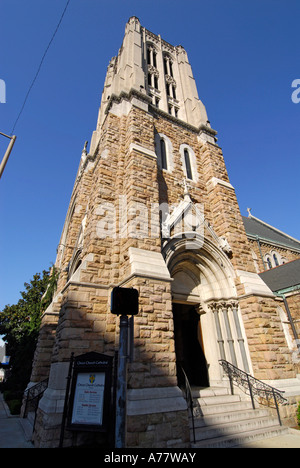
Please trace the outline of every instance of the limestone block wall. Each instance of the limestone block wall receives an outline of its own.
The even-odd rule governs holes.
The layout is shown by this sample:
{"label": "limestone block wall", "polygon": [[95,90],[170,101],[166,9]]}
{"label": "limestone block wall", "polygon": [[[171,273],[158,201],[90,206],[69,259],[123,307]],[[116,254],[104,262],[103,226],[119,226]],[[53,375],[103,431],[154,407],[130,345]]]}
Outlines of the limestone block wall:
{"label": "limestone block wall", "polygon": [[245,298],[240,300],[241,311],[247,310],[247,314],[244,314],[244,323],[248,339],[248,342],[251,353],[252,364],[255,377],[262,380],[287,379],[296,377],[296,370],[292,360],[292,356],[287,344],[282,328],[280,318],[277,312],[277,305],[274,299],[265,297],[260,298],[254,297]]}

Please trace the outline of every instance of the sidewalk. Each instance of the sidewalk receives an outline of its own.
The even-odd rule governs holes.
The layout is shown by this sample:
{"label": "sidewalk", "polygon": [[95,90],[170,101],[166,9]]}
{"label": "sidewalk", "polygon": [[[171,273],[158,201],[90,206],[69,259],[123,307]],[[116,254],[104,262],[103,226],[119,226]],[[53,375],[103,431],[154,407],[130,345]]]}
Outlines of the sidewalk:
{"label": "sidewalk", "polygon": [[[0,395],[0,448],[34,448],[34,446],[28,439],[23,428],[20,417],[11,415],[1,392]],[[240,446],[239,448],[300,448],[300,431],[291,428],[288,433],[285,435],[272,438],[254,441],[244,446]]]}
{"label": "sidewalk", "polygon": [[289,429],[289,432],[287,434],[272,438],[254,441],[240,448],[296,448],[300,448],[300,431],[295,429]]}
{"label": "sidewalk", "polygon": [[0,395],[0,448],[34,448],[33,444],[30,441],[26,440],[26,436],[21,424],[20,417],[10,415],[8,407],[3,398],[2,392]]}

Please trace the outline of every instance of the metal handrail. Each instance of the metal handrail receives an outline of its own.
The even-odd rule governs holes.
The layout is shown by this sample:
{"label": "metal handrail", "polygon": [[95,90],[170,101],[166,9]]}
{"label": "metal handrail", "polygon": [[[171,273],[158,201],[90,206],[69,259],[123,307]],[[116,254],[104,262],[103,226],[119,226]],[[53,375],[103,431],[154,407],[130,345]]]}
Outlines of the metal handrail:
{"label": "metal handrail", "polygon": [[265,398],[269,404],[270,399],[274,400],[275,405],[280,426],[282,424],[279,409],[278,403],[285,404],[288,400],[281,395],[285,392],[277,389],[259,380],[225,360],[220,360],[219,362],[223,369],[225,373],[229,378],[231,390],[231,393],[234,394],[233,383],[240,385],[247,391],[248,389],[250,395],[253,409],[255,409],[254,397],[257,396],[261,398]]}
{"label": "metal handrail", "polygon": [[185,381],[184,388],[185,394],[185,398],[186,400],[191,413],[192,423],[193,435],[194,443],[196,442],[195,431],[194,414],[193,409],[194,409],[192,393],[190,384],[187,376],[182,366],[180,364],[180,368],[183,374]]}
{"label": "metal handrail", "polygon": [[[36,400],[37,404],[45,391],[48,385],[48,378],[46,378],[29,388],[29,389],[25,390],[24,395],[26,399],[25,402],[25,408],[23,414],[23,418],[27,418],[27,411],[29,403],[35,400]],[[36,410],[37,405],[36,404],[34,409]]]}

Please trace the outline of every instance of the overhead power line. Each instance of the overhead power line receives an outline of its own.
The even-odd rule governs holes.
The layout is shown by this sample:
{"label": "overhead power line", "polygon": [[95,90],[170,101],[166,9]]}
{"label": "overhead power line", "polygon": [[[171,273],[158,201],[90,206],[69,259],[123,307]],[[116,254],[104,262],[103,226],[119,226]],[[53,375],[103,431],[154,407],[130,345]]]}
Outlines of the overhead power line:
{"label": "overhead power line", "polygon": [[48,51],[51,45],[60,26],[67,9],[70,2],[70,0],[67,0],[66,4],[60,18],[58,23],[50,40],[40,61],[38,68],[34,77],[30,85],[19,113],[14,124],[12,129],[11,134],[12,135],[23,111],[26,103],[28,99],[30,93],[38,76],[45,58]]}

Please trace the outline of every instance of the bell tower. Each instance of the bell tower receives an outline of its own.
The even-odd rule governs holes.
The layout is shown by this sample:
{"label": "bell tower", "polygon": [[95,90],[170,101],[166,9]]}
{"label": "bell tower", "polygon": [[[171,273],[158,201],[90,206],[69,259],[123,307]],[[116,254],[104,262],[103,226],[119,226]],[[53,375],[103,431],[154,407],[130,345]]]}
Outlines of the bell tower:
{"label": "bell tower", "polygon": [[[272,305],[273,295],[256,273],[234,190],[229,180],[221,149],[217,144],[216,131],[211,128],[204,105],[200,100],[187,54],[182,46],[174,46],[141,26],[139,19],[132,16],[126,25],[124,39],[117,56],[112,58],[108,66],[96,128],[92,135],[89,149],[84,145],[68,211],[57,251],[56,266],[60,273],[56,293],[52,303],[44,313],[32,373],[32,384],[49,375],[49,384],[39,405],[34,438],[37,447],[58,447],[58,429],[62,416],[70,354],[80,355],[89,351],[113,355],[118,345],[119,321],[110,311],[110,294],[114,286],[133,287],[139,291],[139,314],[135,316],[134,339],[134,360],[128,365],[127,447],[188,447],[190,442],[187,406],[180,387],[182,381],[181,370],[191,369],[191,378],[206,385],[219,384],[223,378],[218,359],[227,359],[248,372],[258,371],[252,348],[247,341],[247,331],[242,320],[247,319],[247,329],[252,325],[261,296],[267,308]],[[198,365],[188,366],[196,355],[201,359]],[[71,436],[66,430],[65,443],[71,443]],[[265,376],[260,365],[260,377]],[[204,374],[198,379],[198,370]]]}

